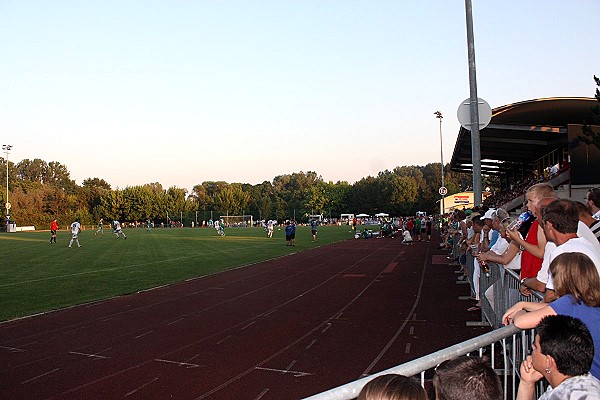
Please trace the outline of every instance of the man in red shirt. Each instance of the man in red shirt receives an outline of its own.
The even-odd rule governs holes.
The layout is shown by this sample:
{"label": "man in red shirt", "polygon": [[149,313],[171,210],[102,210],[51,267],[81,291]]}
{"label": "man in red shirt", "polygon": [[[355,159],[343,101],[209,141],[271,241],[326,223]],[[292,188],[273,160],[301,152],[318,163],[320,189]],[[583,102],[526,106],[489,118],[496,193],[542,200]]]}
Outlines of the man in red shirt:
{"label": "man in red shirt", "polygon": [[54,218],[51,224],[51,228],[50,226],[51,232],[51,236],[50,243],[56,243],[56,233],[59,228],[58,227],[57,219],[55,218]]}

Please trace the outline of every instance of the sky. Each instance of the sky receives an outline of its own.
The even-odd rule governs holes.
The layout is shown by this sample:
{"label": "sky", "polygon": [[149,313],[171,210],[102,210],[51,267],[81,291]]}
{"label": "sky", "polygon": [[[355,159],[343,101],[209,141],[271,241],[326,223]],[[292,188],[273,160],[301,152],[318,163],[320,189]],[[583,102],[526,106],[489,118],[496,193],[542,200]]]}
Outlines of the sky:
{"label": "sky", "polygon": [[[292,172],[315,171],[326,181],[354,181],[397,166],[440,162],[440,125],[433,112],[441,110],[444,164],[450,161],[460,126],[456,116],[459,104],[469,97],[468,65],[464,0],[305,0],[301,1],[115,0],[90,1],[0,0],[0,144],[11,144],[10,162],[38,158],[66,165],[77,184],[96,176],[119,188],[154,182],[191,190],[194,185],[217,180],[255,184]],[[600,56],[596,45],[600,34],[600,1],[596,0],[472,0],[478,92],[493,108],[511,103],[544,97],[594,97],[594,74],[600,77]]]}

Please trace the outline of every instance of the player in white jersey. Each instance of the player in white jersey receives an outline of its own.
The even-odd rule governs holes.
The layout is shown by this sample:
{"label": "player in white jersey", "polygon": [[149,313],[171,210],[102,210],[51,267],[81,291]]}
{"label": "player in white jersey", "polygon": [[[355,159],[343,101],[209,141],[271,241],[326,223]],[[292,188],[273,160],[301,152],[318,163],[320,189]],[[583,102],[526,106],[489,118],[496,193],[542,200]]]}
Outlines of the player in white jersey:
{"label": "player in white jersey", "polygon": [[100,218],[99,222],[98,223],[98,228],[94,235],[96,236],[100,233],[103,237],[104,236],[103,227],[103,218]]}
{"label": "player in white jersey", "polygon": [[268,238],[271,238],[273,234],[274,228],[274,222],[273,220],[269,220],[267,223],[267,232]]}
{"label": "player in white jersey", "polygon": [[224,224],[222,220],[216,220],[214,223],[214,227],[219,235],[221,236],[225,236],[224,229]]}
{"label": "player in white jersey", "polygon": [[120,234],[122,234],[124,239],[128,238],[127,237],[122,230],[121,225],[119,221],[115,219],[112,224],[113,226],[113,231],[117,238],[118,240],[120,236]]}
{"label": "player in white jersey", "polygon": [[76,219],[70,226],[72,234],[72,237],[68,246],[70,249],[74,241],[76,242],[78,247],[82,247],[81,246],[78,239],[78,234],[81,230],[81,226],[79,220],[80,219]]}

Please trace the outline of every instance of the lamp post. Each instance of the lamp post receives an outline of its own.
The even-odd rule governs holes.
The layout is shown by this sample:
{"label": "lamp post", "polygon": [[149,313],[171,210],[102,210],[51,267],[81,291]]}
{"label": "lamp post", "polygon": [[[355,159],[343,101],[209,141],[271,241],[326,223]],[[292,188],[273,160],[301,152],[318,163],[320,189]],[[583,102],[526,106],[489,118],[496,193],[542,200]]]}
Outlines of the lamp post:
{"label": "lamp post", "polygon": [[10,217],[9,213],[10,208],[9,201],[9,163],[8,159],[9,151],[11,150],[12,146],[13,145],[3,145],[2,148],[5,151],[6,155],[6,160],[5,158],[6,166],[6,201],[5,205],[6,211],[6,222],[8,228],[8,226]]}
{"label": "lamp post", "polygon": [[[439,111],[434,112],[434,113],[439,120],[440,147],[441,165],[441,187],[445,187],[444,171],[443,152],[442,126],[442,121],[443,117],[441,112]],[[445,212],[444,195],[440,193],[441,194],[442,216],[446,213]]]}

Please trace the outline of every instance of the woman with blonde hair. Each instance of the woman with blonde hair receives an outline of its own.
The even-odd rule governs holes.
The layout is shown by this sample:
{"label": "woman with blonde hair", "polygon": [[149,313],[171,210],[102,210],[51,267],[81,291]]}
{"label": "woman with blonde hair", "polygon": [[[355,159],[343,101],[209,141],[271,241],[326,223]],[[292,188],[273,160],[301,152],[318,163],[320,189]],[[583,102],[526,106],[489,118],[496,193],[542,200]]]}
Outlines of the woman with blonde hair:
{"label": "woman with blonde hair", "polygon": [[566,315],[580,319],[586,326],[592,335],[595,352],[591,370],[592,375],[600,379],[600,277],[594,264],[588,256],[582,253],[562,253],[551,262],[550,269],[553,277],[556,294],[559,298],[551,303],[542,303],[520,302],[509,309],[503,316],[503,322],[506,326],[511,323],[522,329],[532,328],[536,327],[542,318],[549,315]]}
{"label": "woman with blonde hair", "polygon": [[425,391],[418,381],[413,378],[395,374],[387,374],[375,378],[365,385],[359,394],[357,400],[427,400],[427,395]]}

